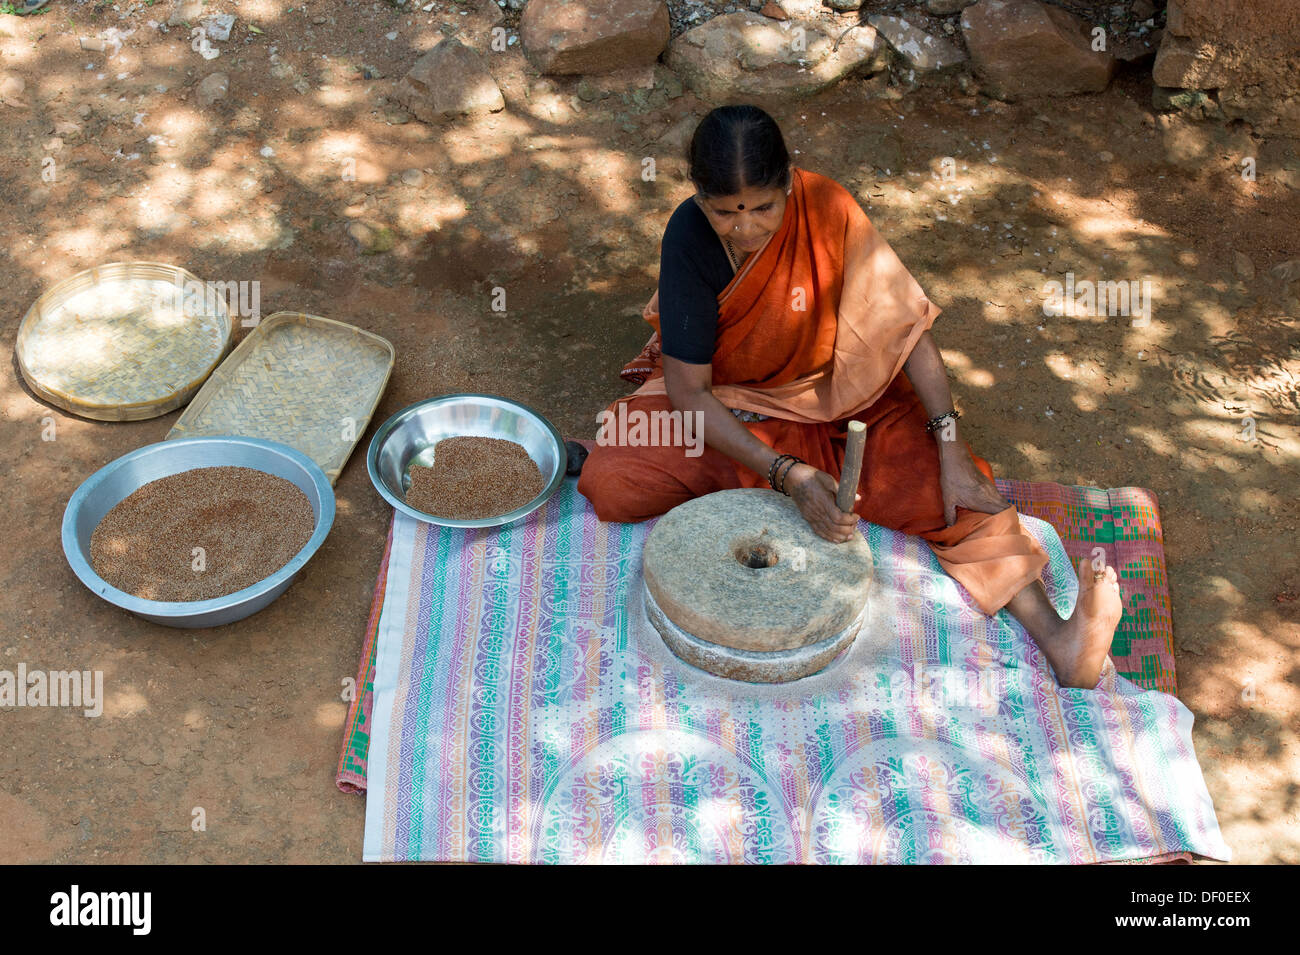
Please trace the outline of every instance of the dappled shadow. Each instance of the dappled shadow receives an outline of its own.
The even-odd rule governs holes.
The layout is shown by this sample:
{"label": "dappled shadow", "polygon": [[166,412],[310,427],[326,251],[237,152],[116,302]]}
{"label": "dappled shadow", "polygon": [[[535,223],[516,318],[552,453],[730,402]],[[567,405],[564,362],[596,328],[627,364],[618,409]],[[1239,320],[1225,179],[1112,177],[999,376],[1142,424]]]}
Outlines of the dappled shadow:
{"label": "dappled shadow", "polygon": [[[671,210],[688,195],[680,124],[711,106],[675,92],[661,67],[585,84],[579,77],[542,79],[524,61],[517,46],[488,50],[488,20],[459,6],[408,16],[380,3],[290,13],[280,0],[246,0],[222,55],[208,62],[186,44],[183,26],[162,37],[138,26],[120,53],[107,60],[77,49],[77,37],[122,24],[110,8],[70,5],[26,21],[0,16],[3,69],[26,81],[26,110],[1,106],[0,196],[9,210],[1,270],[6,343],[41,289],[95,263],[131,259],[170,261],[212,281],[261,281],[264,315],[282,308],[315,313],[378,332],[396,345],[398,360],[384,399],[336,489],[339,519],[306,576],[270,608],[241,626],[181,636],[101,605],[70,574],[58,551],[58,528],[66,500],[89,472],[142,444],[162,440],[179,413],[128,424],[89,422],[50,408],[32,397],[13,372],[0,385],[6,428],[0,471],[15,490],[10,509],[29,542],[3,562],[2,608],[29,661],[41,651],[138,673],[131,684],[160,722],[139,730],[158,745],[196,704],[207,721],[314,730],[319,709],[353,670],[390,514],[359,461],[373,428],[397,408],[431,394],[492,391],[523,401],[545,414],[569,437],[593,437],[595,413],[629,389],[616,375],[649,334],[640,308],[654,291],[659,240]],[[1292,229],[1300,199],[1269,175],[1295,145],[1265,136],[1257,182],[1236,174],[1238,156],[1183,172],[1166,164],[1147,79],[1125,74],[1105,95],[1014,106],[960,93],[953,84],[911,92],[901,101],[870,96],[857,79],[795,104],[766,103],[785,130],[796,162],[850,188],[928,294],[943,309],[935,333],[950,370],[967,438],[1001,476],[1104,486],[1140,485],[1156,491],[1163,515],[1178,641],[1180,695],[1198,716],[1197,745],[1224,826],[1246,838],[1297,812],[1293,747],[1297,664],[1295,289],[1268,271],[1297,253]],[[507,110],[475,122],[428,126],[405,117],[391,101],[394,82],[449,26],[480,50],[503,88]],[[1045,316],[1045,284],[1072,271],[1080,280],[1150,280],[1154,299],[1150,326],[1135,329],[1126,316]],[[53,753],[102,761],[105,782],[119,783],[100,743],[75,735],[31,734],[15,757],[34,767]],[[253,788],[261,777],[243,764],[217,772],[177,757],[186,795],[204,784]],[[348,227],[360,219],[391,227],[390,250],[363,255]],[[201,108],[194,88],[218,68],[231,76],[227,99]],[[308,804],[328,821],[336,810],[332,793],[313,793]],[[192,702],[198,682],[242,689]],[[121,855],[130,844],[96,836],[93,844]],[[1249,797],[1239,787],[1241,766],[1254,763]],[[60,174],[41,180],[42,159],[51,155]],[[43,421],[57,422],[57,441],[41,441]],[[1254,264],[1246,279],[1234,267],[1240,252]],[[171,839],[136,847],[178,853]],[[505,290],[505,311],[493,310],[494,289]]]}

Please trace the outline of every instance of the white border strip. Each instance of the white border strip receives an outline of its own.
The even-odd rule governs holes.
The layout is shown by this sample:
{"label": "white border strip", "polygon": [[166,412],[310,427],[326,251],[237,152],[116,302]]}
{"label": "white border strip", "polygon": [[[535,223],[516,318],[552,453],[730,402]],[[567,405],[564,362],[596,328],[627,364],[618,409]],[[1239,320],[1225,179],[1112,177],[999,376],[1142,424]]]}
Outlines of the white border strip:
{"label": "white border strip", "polygon": [[367,771],[366,810],[363,850],[363,862],[391,861],[393,847],[383,845],[385,787],[389,766],[389,730],[393,723],[392,712],[407,624],[406,613],[412,576],[415,570],[413,563],[415,535],[420,522],[396,511],[393,544],[390,552],[385,595],[376,637],[377,647]]}

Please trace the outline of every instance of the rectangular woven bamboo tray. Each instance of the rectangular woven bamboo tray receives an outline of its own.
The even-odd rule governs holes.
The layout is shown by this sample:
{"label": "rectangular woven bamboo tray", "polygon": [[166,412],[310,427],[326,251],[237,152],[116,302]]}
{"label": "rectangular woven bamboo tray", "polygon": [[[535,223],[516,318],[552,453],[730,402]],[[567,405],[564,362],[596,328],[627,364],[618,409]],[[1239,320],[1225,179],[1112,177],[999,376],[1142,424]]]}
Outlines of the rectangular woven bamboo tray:
{"label": "rectangular woven bamboo tray", "polygon": [[297,312],[277,312],[261,322],[211,375],[168,434],[167,439],[198,436],[239,435],[277,441],[295,448],[314,459],[334,484],[368,424],[386,388],[395,359],[394,347],[384,338],[342,322]]}

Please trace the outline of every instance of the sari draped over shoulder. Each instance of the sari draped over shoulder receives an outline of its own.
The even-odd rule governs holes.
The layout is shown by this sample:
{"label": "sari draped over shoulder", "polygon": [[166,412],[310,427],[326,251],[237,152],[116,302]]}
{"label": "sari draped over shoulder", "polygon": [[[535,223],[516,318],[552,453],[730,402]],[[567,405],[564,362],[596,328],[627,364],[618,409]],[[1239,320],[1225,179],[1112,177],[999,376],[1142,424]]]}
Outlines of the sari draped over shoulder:
{"label": "sari draped over shoulder", "polygon": [[[745,263],[718,297],[719,311],[712,368],[713,394],[726,406],[805,423],[828,422],[849,417],[873,405],[901,370],[916,343],[940,313],[870,221],[854,197],[834,180],[796,167],[781,226]],[[643,310],[643,317],[655,330],[641,353],[624,367],[621,376],[641,386],[627,398],[666,394],[660,346],[657,290]]]}

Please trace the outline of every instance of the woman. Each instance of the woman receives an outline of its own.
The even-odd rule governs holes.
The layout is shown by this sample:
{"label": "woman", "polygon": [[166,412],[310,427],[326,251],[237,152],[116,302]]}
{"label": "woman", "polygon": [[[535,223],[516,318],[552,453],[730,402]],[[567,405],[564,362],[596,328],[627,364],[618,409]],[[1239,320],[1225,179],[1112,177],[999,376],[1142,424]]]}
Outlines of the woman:
{"label": "woman", "polygon": [[[689,457],[682,447],[643,447],[598,443],[584,464],[578,486],[604,521],[643,521],[699,495],[736,487],[770,487],[789,495],[817,535],[834,542],[850,540],[859,517],[927,540],[942,565],[990,616],[1006,608],[1038,642],[1062,686],[1096,688],[1122,610],[1114,568],[1093,573],[1084,559],[1079,565],[1080,595],[1072,617],[1060,619],[1038,578],[1048,559],[1040,546],[1021,527],[1015,509],[997,492],[989,466],[959,439],[946,372],[929,328],[939,313],[846,189],[826,177],[792,166],[779,128],[770,116],[753,105],[715,109],[700,122],[689,147],[689,175],[698,192],[675,210],[664,233],[658,290],[643,313],[656,333],[621,374],[642,387],[609,407],[627,402],[627,414],[678,411],[700,424],[705,450]],[[835,505],[849,419],[867,424],[864,464],[852,515]]]}

